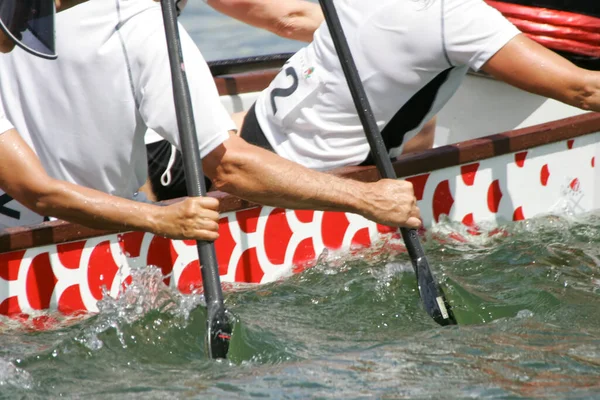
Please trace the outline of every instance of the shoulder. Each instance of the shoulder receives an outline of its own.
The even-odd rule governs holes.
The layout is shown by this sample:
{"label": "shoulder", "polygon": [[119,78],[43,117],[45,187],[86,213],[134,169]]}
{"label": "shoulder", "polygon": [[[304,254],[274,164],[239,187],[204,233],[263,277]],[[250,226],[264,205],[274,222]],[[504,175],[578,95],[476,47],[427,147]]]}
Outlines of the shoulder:
{"label": "shoulder", "polygon": [[[128,2],[121,2],[123,4],[128,4],[132,3],[134,6],[125,6],[119,9],[115,15],[117,24],[115,31],[119,36],[122,43],[127,49],[128,52],[135,53],[153,53],[162,51],[166,42],[162,12],[159,4],[152,1],[143,2],[138,1]],[[143,3],[144,6],[135,6],[135,4]]]}

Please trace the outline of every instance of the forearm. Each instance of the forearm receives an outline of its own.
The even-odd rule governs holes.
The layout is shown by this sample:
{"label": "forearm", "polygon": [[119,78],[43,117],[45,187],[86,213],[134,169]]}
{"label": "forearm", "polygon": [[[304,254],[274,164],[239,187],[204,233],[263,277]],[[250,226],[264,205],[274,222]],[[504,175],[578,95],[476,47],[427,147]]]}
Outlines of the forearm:
{"label": "forearm", "polygon": [[16,199],[39,214],[53,217],[98,229],[117,230],[137,230],[157,233],[161,230],[158,223],[159,206],[130,200],[111,195],[84,187],[53,179],[49,179],[44,190],[39,192],[36,196],[24,196],[17,194]]}
{"label": "forearm", "polygon": [[23,140],[16,130],[12,129],[0,135],[0,188],[16,200],[40,215],[50,216],[86,225],[94,228],[107,229],[126,229],[157,230],[150,204],[144,204],[120,198],[87,188],[54,179],[47,175],[38,158]]}
{"label": "forearm", "polygon": [[316,172],[284,159],[273,153],[249,144],[239,137],[232,133],[228,139],[209,154],[203,158],[204,171],[218,190],[225,191],[261,204],[290,209],[307,209],[356,213],[380,224],[392,226],[418,227],[421,223],[419,211],[411,182],[385,178],[376,182],[368,183],[345,179],[324,173]]}
{"label": "forearm", "polygon": [[14,197],[28,207],[42,215],[50,216],[98,229],[126,231],[143,231],[174,239],[214,240],[218,238],[218,202],[215,198],[202,197],[186,198],[179,202],[166,206],[162,206],[139,202],[109,195],[101,192],[65,182],[47,178],[45,188],[37,193],[33,190],[32,195],[25,196],[17,192]]}
{"label": "forearm", "polygon": [[278,156],[271,152],[248,144],[238,137],[232,137],[222,145],[218,155],[211,154],[212,162],[204,162],[205,171],[212,180],[214,185],[218,190],[227,192],[257,203],[278,207],[296,209],[312,209],[356,212],[365,208],[363,191],[367,189],[364,183],[344,179],[331,175],[310,170]]}
{"label": "forearm", "polygon": [[414,137],[407,141],[403,148],[402,155],[421,151],[429,149],[433,147],[437,120],[437,116],[434,116],[431,120],[426,123],[422,128]]}
{"label": "forearm", "polygon": [[282,37],[307,42],[312,41],[314,32],[324,20],[322,12],[318,4],[309,2],[305,0],[207,0],[208,4],[216,10],[250,25],[267,30]]}
{"label": "forearm", "polygon": [[482,68],[496,78],[526,91],[557,100],[576,107],[587,110],[600,111],[600,72],[586,70],[578,67],[566,59],[521,34],[514,38],[503,48],[494,55]]}
{"label": "forearm", "polygon": [[191,197],[164,207],[121,198],[81,186],[53,179],[47,175],[40,162],[31,149],[13,128],[0,134],[0,188],[15,199],[38,214],[57,218],[99,229],[124,230],[140,230],[175,239],[215,240],[218,236],[218,211],[219,203],[216,199],[207,197]]}

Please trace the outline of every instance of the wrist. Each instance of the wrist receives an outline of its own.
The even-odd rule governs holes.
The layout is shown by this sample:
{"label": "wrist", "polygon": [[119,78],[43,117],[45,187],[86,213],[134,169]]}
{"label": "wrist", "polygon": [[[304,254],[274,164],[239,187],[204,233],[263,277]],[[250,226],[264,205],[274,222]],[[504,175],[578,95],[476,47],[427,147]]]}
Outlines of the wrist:
{"label": "wrist", "polygon": [[365,215],[365,211],[369,209],[369,200],[371,189],[370,185],[367,183],[356,181],[349,181],[354,183],[351,185],[346,185],[347,191],[343,197],[345,202],[345,206],[348,212],[354,213],[356,214]]}
{"label": "wrist", "polygon": [[164,232],[163,225],[165,218],[163,214],[166,210],[162,207],[153,205],[146,205],[145,209],[143,212],[144,217],[141,218],[142,224],[139,228],[145,231],[162,236],[164,236]]}

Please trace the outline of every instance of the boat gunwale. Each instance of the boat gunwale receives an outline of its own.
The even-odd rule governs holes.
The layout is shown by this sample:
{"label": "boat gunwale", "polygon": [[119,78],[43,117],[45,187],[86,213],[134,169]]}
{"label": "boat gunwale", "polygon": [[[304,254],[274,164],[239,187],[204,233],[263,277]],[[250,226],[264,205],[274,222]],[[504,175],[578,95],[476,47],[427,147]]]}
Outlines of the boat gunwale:
{"label": "boat gunwale", "polygon": [[[406,177],[522,151],[556,142],[573,139],[600,131],[600,113],[589,112],[576,116],[519,129],[508,131],[403,156],[393,163],[397,176]],[[34,225],[8,228],[0,231],[0,254],[30,248],[62,243],[127,232],[129,230],[99,230],[63,221],[52,221]],[[215,79],[220,95],[232,95],[253,92],[265,88],[277,72],[277,68],[269,70],[245,72],[216,76]],[[330,173],[347,178],[368,182],[379,180],[379,175],[375,167],[363,166],[352,166],[330,171]],[[209,196],[218,198],[220,202],[220,212],[224,213],[256,207],[256,204],[222,192],[208,192]],[[175,199],[162,203],[167,204],[182,200]]]}

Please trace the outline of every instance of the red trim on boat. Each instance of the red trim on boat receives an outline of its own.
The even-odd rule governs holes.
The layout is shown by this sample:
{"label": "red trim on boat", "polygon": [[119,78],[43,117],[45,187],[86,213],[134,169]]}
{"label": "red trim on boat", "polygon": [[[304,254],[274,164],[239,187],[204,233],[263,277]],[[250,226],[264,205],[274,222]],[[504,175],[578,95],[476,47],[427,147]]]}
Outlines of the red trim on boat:
{"label": "red trim on boat", "polygon": [[[409,154],[394,163],[394,167],[399,178],[422,174],[452,166],[465,164],[505,154],[518,152],[546,144],[570,139],[600,131],[600,113],[588,113],[581,115],[526,128],[502,133],[421,152]],[[61,221],[53,221],[30,227],[17,227],[0,230],[0,253],[47,245],[56,244],[116,233],[118,231],[101,231]],[[261,90],[269,84],[277,70],[271,69],[265,71],[234,74],[214,78],[221,95],[251,92]],[[379,175],[375,167],[365,167],[354,166],[342,168],[331,173],[366,182],[379,180]],[[254,203],[220,192],[212,192],[208,194],[220,199],[220,213],[247,209],[255,207]]]}
{"label": "red trim on boat", "polygon": [[[393,164],[399,177],[417,175],[452,166],[465,164],[505,154],[523,151],[533,147],[565,140],[600,131],[600,113],[588,113],[582,115],[522,129],[502,133],[404,156]],[[30,227],[15,227],[0,231],[0,253],[57,243],[61,243],[114,233],[117,231],[101,231],[61,221],[53,221]],[[367,182],[379,179],[379,175],[375,167],[362,167],[354,166],[339,169],[331,172],[350,178]],[[247,209],[257,205],[253,203],[221,192],[210,192],[209,195],[220,199],[220,212],[224,212]]]}

